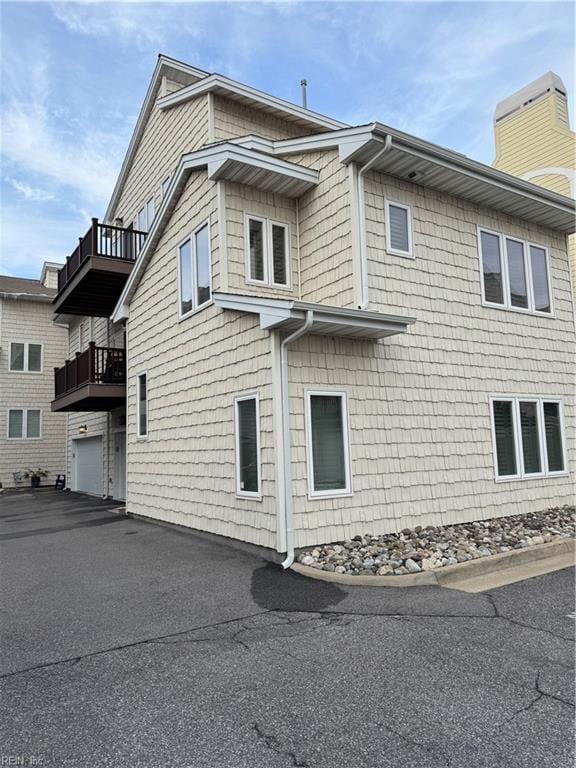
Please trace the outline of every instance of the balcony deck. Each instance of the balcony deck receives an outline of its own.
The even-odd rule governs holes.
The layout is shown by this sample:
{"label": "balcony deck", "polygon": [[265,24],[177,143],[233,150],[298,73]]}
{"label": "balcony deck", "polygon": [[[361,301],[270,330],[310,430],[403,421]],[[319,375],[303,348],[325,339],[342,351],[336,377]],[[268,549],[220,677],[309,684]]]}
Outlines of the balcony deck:
{"label": "balcony deck", "polygon": [[92,219],[92,225],[75,250],[67,259],[58,276],[58,292],[53,302],[54,310],[56,314],[84,315],[98,317],[109,317],[122,291],[146,236],[146,233],[126,228],[100,224],[97,219]]}
{"label": "balcony deck", "polygon": [[53,412],[94,411],[107,412],[126,403],[126,358],[124,349],[105,347],[98,347],[92,342],[84,352],[79,353],[62,367],[55,369],[55,398],[50,406]]}

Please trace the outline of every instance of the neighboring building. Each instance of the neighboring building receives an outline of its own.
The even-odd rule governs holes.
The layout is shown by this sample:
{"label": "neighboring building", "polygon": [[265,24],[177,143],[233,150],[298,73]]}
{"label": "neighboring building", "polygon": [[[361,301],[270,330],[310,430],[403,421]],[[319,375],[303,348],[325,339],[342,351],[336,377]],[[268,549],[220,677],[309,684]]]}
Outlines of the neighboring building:
{"label": "neighboring building", "polygon": [[[569,197],[576,197],[576,134],[570,129],[567,96],[567,91],[561,78],[553,72],[549,72],[497,104],[494,116],[494,129],[496,156],[493,165],[497,168]],[[570,237],[569,242],[569,252],[571,267],[573,293],[576,298],[576,238]]]}
{"label": "neighboring building", "polygon": [[[126,497],[129,512],[252,542],[279,552],[369,531],[380,533],[409,526],[457,522],[541,509],[573,500],[575,416],[573,398],[575,333],[565,234],[573,231],[575,207],[571,200],[379,123],[352,127],[225,78],[160,57],[103,225],[95,221],[61,272],[55,312],[70,325],[71,349],[83,349],[89,337],[95,343],[58,373],[54,409],[75,412],[69,436],[71,487]],[[88,476],[96,461],[101,475]],[[118,490],[126,466],[127,485]]]}
{"label": "neighboring building", "polygon": [[28,468],[42,468],[48,472],[48,478],[41,482],[54,484],[57,474],[64,473],[66,442],[66,418],[52,411],[50,405],[53,398],[54,367],[60,365],[68,349],[68,338],[64,330],[53,322],[52,301],[56,294],[57,276],[60,265],[46,262],[39,280],[0,276],[0,481],[4,488],[30,485],[30,480],[16,481],[14,475]]}

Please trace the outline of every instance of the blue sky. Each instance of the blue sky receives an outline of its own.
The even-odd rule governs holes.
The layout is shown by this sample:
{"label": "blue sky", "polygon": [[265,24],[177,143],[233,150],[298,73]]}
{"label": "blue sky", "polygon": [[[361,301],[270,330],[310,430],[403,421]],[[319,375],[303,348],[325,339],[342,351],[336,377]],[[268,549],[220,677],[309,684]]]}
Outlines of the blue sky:
{"label": "blue sky", "polygon": [[1,92],[2,142],[0,272],[37,278],[43,260],[64,260],[87,227],[90,216],[103,216],[159,51],[206,70],[218,72],[298,103],[300,78],[309,79],[309,107],[355,125],[377,119],[490,164],[493,157],[492,114],[496,102],[552,68],[573,93],[574,9],[571,3],[501,2],[260,3],[0,3],[2,46]]}

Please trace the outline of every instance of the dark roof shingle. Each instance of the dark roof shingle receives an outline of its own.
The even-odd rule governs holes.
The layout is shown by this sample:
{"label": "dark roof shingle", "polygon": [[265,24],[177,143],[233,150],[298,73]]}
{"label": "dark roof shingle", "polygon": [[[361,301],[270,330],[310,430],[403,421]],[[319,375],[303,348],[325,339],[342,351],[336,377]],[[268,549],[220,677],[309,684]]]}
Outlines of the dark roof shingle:
{"label": "dark roof shingle", "polygon": [[0,275],[0,294],[35,296],[39,297],[54,298],[57,292],[55,289],[47,288],[41,281],[32,279],[13,277]]}

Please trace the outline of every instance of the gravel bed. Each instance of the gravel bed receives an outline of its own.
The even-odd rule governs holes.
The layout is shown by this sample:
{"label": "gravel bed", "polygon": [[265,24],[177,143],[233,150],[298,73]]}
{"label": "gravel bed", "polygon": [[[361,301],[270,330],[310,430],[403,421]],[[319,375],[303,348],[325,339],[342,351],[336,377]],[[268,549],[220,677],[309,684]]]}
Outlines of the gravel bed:
{"label": "gravel bed", "polygon": [[413,529],[404,529],[398,533],[377,536],[369,534],[359,535],[343,542],[319,546],[300,552],[296,560],[304,565],[326,571],[352,575],[398,575],[433,570],[487,556],[546,543],[563,538],[575,537],[576,506],[553,507],[539,512],[447,526],[417,526]]}

